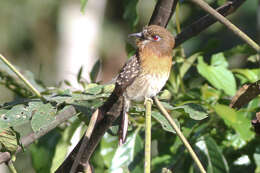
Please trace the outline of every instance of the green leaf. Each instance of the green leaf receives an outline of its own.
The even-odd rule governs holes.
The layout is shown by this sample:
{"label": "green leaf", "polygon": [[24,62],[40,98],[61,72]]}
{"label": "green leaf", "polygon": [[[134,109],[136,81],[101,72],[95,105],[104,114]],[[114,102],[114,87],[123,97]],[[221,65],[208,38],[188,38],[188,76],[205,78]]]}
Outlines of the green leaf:
{"label": "green leaf", "polygon": [[224,120],[225,124],[232,127],[239,135],[243,140],[247,141],[251,140],[254,136],[254,133],[250,130],[251,126],[251,123],[249,118],[245,117],[243,112],[239,111],[236,112],[235,110],[225,105],[217,104],[214,108],[217,114]]}
{"label": "green leaf", "polygon": [[81,81],[83,69],[83,66],[81,66],[77,75],[77,82],[80,83]]}
{"label": "green leaf", "polygon": [[97,60],[92,69],[90,73],[90,78],[92,82],[95,82],[101,67],[101,63],[100,59],[98,60]]}
{"label": "green leaf", "polygon": [[52,107],[53,106],[49,103],[47,104],[43,104],[42,102],[30,102],[29,104],[29,108],[33,114],[31,122],[31,125],[34,132],[38,132],[39,131],[46,126],[48,126],[48,124],[54,120],[55,120],[56,108]]}
{"label": "green leaf", "polygon": [[3,109],[0,110],[0,132],[2,128],[8,128],[8,127],[21,125],[27,123],[31,117],[31,112],[28,108],[23,105],[17,105],[13,107],[9,110]]}
{"label": "green leaf", "polygon": [[194,119],[195,120],[200,120],[204,119],[208,117],[207,115],[208,115],[206,111],[205,111],[203,107],[197,104],[191,103],[189,103],[187,104],[173,108],[176,109],[183,108],[186,113],[189,114],[190,118]]}
{"label": "green leaf", "polygon": [[88,0],[80,0],[81,2],[81,12],[84,12],[85,10],[86,5]]}
{"label": "green leaf", "polygon": [[206,84],[201,87],[201,91],[202,95],[201,96],[203,100],[211,101],[216,102],[220,97],[221,93],[218,89],[217,91],[216,89],[211,87],[207,84]]}
{"label": "green leaf", "polygon": [[226,94],[231,96],[235,95],[236,91],[236,84],[234,76],[231,72],[231,71],[227,69],[228,64],[227,63],[223,54],[224,53],[220,53],[212,56],[211,65],[207,65],[204,61],[202,56],[201,55],[198,59],[198,64],[197,68],[199,73],[210,82],[210,84],[217,88],[218,89],[222,89]]}
{"label": "green leaf", "polygon": [[246,56],[253,55],[256,53],[254,49],[247,44],[242,44],[244,45],[239,45],[231,49],[228,49],[230,50],[224,52],[224,53],[226,57],[230,57],[238,54],[241,54]]}
{"label": "green leaf", "polygon": [[[134,159],[139,159],[141,159],[137,157],[137,154],[139,154],[141,150],[142,152],[143,145],[142,141],[138,133],[139,130],[137,129],[136,131],[127,137],[127,139],[126,143],[118,147],[112,159],[112,162],[109,172],[123,172],[121,171],[132,169],[131,172],[140,172],[144,170],[136,165],[140,165],[140,160],[139,161]],[[133,163],[136,162],[138,163]],[[135,166],[130,166],[133,165]]]}
{"label": "green leaf", "polygon": [[170,91],[165,89],[164,91],[163,89],[162,93],[161,91],[159,97],[158,95],[159,100],[170,100],[171,96],[172,96]]}
{"label": "green leaf", "polygon": [[242,75],[248,79],[248,82],[253,83],[257,81],[258,79],[259,81],[260,70],[258,69],[233,69],[235,70],[231,70],[234,72]]}
{"label": "green leaf", "polygon": [[259,153],[255,153],[253,154],[254,160],[255,161],[257,168],[256,166],[255,173],[259,173],[260,171],[260,154]]}
{"label": "green leaf", "polygon": [[19,141],[20,137],[18,133],[16,132],[11,128],[5,128],[7,129],[2,129],[2,131],[0,133],[0,141],[1,151],[3,152],[7,151],[13,153],[17,150],[20,144]]}
{"label": "green leaf", "polygon": [[113,136],[107,133],[103,136],[103,137],[100,144],[101,152],[100,152],[103,157],[104,163],[107,167],[110,167],[112,163],[112,159],[113,159],[115,153],[118,146],[118,138],[117,136]]}
{"label": "green leaf", "polygon": [[130,26],[133,28],[138,24],[139,18],[137,14],[137,10],[136,10],[138,2],[138,0],[124,0],[124,12],[123,17],[129,24],[130,22]]}
{"label": "green leaf", "polygon": [[229,171],[229,170],[226,159],[224,157],[220,149],[214,140],[214,139],[208,136],[204,137],[201,138],[203,139],[196,144],[206,155],[208,160],[208,162],[207,173],[228,173]]}
{"label": "green leaf", "polygon": [[229,135],[228,133],[226,139],[223,143],[224,145],[228,147],[232,146],[233,148],[238,149],[239,149],[245,146],[246,145],[246,141],[241,138],[239,134],[233,134],[229,133]]}
{"label": "green leaf", "polygon": [[201,53],[196,53],[194,54],[188,58],[184,62],[180,68],[180,75],[182,79],[186,73],[190,68],[196,60]]}
{"label": "green leaf", "polygon": [[103,86],[102,85],[94,84],[96,83],[92,83],[87,85],[86,86],[85,91],[86,93],[96,95],[101,93],[102,91]]}
{"label": "green leaf", "polygon": [[52,164],[52,160],[57,143],[58,142],[60,138],[60,134],[56,131],[58,130],[52,130],[52,131],[48,133],[44,136],[40,138],[37,142],[30,145],[29,149],[31,153],[32,163],[33,167],[37,173],[43,173],[50,172],[51,164]]}
{"label": "green leaf", "polygon": [[[160,112],[156,111],[152,111],[152,117],[156,119],[161,125],[164,130],[170,132],[175,133],[175,131],[172,127],[168,121]],[[180,126],[179,122],[175,119],[174,118],[175,123],[178,125],[179,128]]]}
{"label": "green leaf", "polygon": [[56,146],[55,152],[53,158],[52,156],[52,160],[51,169],[50,167],[51,172],[55,172],[56,169],[61,165],[65,158],[67,154],[68,150],[71,145],[71,139],[74,133],[77,129],[79,126],[81,122],[79,119],[76,119],[65,129],[64,130],[61,134],[61,138],[58,142]]}

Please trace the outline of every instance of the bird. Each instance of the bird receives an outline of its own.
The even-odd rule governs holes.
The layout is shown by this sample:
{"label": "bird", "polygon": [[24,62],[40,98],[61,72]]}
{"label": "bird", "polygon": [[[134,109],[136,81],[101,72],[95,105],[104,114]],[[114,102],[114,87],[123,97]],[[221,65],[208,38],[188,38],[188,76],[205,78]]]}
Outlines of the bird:
{"label": "bird", "polygon": [[118,76],[116,77],[115,88],[105,104],[102,106],[111,108],[110,104],[111,102],[115,102],[121,97],[123,101],[122,100],[121,108],[116,113],[122,114],[122,118],[121,126],[119,129],[119,145],[125,142],[127,129],[128,119],[128,113],[131,102],[134,101],[140,102],[141,101],[145,101],[157,95],[166,83],[169,77],[171,69],[172,63],[172,50],[175,44],[175,40],[172,34],[168,30],[163,27],[156,25],[152,25],[148,26],[145,26],[141,32],[137,33],[130,34],[129,37],[135,37],[137,49],[135,54],[128,60],[119,72]]}

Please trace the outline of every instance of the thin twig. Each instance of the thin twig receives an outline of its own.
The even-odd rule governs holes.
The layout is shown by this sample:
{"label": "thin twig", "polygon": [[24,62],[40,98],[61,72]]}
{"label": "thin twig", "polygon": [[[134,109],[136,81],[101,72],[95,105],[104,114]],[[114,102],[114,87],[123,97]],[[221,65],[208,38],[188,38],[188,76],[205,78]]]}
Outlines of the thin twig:
{"label": "thin twig", "polygon": [[33,93],[38,97],[44,100],[45,102],[45,100],[38,90],[20,73],[6,58],[2,55],[0,53],[0,59],[15,73],[18,77],[19,78],[23,81],[28,88],[30,88]]}
{"label": "thin twig", "polygon": [[151,161],[151,114],[152,100],[146,99],[145,103],[146,107],[145,122],[145,159],[144,170],[145,168],[144,172],[146,173],[150,173]]}
{"label": "thin twig", "polygon": [[204,168],[196,154],[193,150],[191,146],[187,140],[178,127],[172,118],[168,113],[167,111],[160,102],[157,98],[158,97],[154,97],[155,102],[159,109],[169,122],[170,124],[176,132],[176,133],[180,138],[183,143],[192,157],[199,169],[201,173],[206,173],[205,169]]}
{"label": "thin twig", "polygon": [[[99,111],[99,109],[97,109],[92,115],[90,120],[89,125],[85,134],[82,142],[76,157],[71,168],[70,173],[72,173],[76,172],[77,167],[80,162],[82,155],[88,143],[89,139],[90,138],[96,123],[98,117]],[[88,168],[89,164],[87,163],[82,163],[85,164]]]}
{"label": "thin twig", "polygon": [[229,29],[232,31],[243,40],[248,44],[254,49],[257,51],[255,52],[260,52],[260,48],[258,44],[254,41],[238,28],[233,24],[226,18],[220,14],[214,9],[205,2],[202,0],[191,0],[192,2],[196,4],[204,10],[210,14],[223,24]]}
{"label": "thin twig", "polygon": [[[208,14],[200,18],[194,22],[183,29],[182,28],[182,32],[176,36],[175,41],[175,47],[177,47],[187,40],[197,35],[208,28],[210,26],[216,22],[218,21],[213,17],[210,15]],[[246,0],[231,0],[233,1],[228,1],[223,5],[216,9],[218,12],[224,16],[230,15],[231,14],[235,12]]]}
{"label": "thin twig", "polygon": [[[76,111],[74,107],[72,106],[68,106],[68,107],[57,115],[55,120],[52,122],[45,128],[41,131],[36,133],[32,133],[22,138],[21,141],[22,146],[25,147],[29,145],[52,130],[60,124],[64,122],[75,115],[76,113]],[[2,152],[4,153],[0,153],[0,164],[5,162],[9,160],[10,160],[11,156],[9,152]],[[16,152],[17,153],[23,150],[22,149],[21,147],[20,147],[19,146]]]}

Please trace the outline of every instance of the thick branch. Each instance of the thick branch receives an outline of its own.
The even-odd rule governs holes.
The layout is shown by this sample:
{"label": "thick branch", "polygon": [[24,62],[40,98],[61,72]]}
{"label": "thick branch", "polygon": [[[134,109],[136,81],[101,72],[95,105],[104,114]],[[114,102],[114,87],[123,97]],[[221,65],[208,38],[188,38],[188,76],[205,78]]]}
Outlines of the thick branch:
{"label": "thick branch", "polygon": [[[178,46],[187,40],[199,34],[199,33],[203,31],[216,22],[218,21],[213,17],[210,15],[208,14],[194,22],[190,25],[183,29],[181,33],[176,36],[175,43],[176,47]],[[232,1],[228,1],[227,3],[220,7],[216,9],[218,12],[224,16],[226,16],[235,12],[237,8],[238,8],[246,1],[244,0],[234,0]]]}
{"label": "thick branch", "polygon": [[[113,97],[109,97],[108,101],[103,105],[99,108],[99,113],[97,122],[90,138],[84,143],[82,144],[86,145],[82,154],[79,165],[77,168],[77,172],[83,172],[89,159],[100,141],[105,133],[111,126],[114,121],[118,118],[121,113],[123,106],[123,97],[115,97],[111,96]],[[73,150],[62,164],[55,172],[58,173],[64,173],[69,172],[72,166],[83,140],[83,137]]]}
{"label": "thick branch", "polygon": [[159,25],[165,27],[168,25],[169,21],[175,10],[178,0],[158,0],[156,5],[149,23],[149,25]]}
{"label": "thick branch", "polygon": [[[64,122],[76,114],[76,111],[73,106],[70,106],[68,107],[57,115],[55,120],[54,121],[50,123],[48,127],[43,129],[43,130],[37,133],[32,133],[27,136],[23,137],[21,140],[22,145],[25,147],[29,145],[52,130],[60,124]],[[4,153],[0,153],[0,164],[5,162],[9,160],[11,156],[9,152],[2,152]],[[22,149],[23,148],[19,147],[16,152],[17,153],[21,151]]]}
{"label": "thick branch", "polygon": [[237,92],[235,96],[233,97],[229,106],[236,109],[240,109],[243,106],[249,103],[249,102],[260,94],[260,80],[256,82],[248,85],[248,84],[243,85]]}

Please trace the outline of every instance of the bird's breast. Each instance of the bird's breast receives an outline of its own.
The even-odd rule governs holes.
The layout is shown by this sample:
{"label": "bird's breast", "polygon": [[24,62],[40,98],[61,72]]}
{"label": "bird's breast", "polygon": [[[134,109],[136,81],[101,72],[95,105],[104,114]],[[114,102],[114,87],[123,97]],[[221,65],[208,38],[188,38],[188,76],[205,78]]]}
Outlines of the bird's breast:
{"label": "bird's breast", "polygon": [[134,80],[132,84],[126,88],[125,96],[129,99],[131,100],[140,101],[144,100],[146,97],[149,98],[154,96],[158,94],[159,92],[163,87],[168,79],[170,72],[172,63],[171,56],[159,56],[156,54],[150,51],[151,52],[143,51],[140,54],[140,71],[138,75]]}

